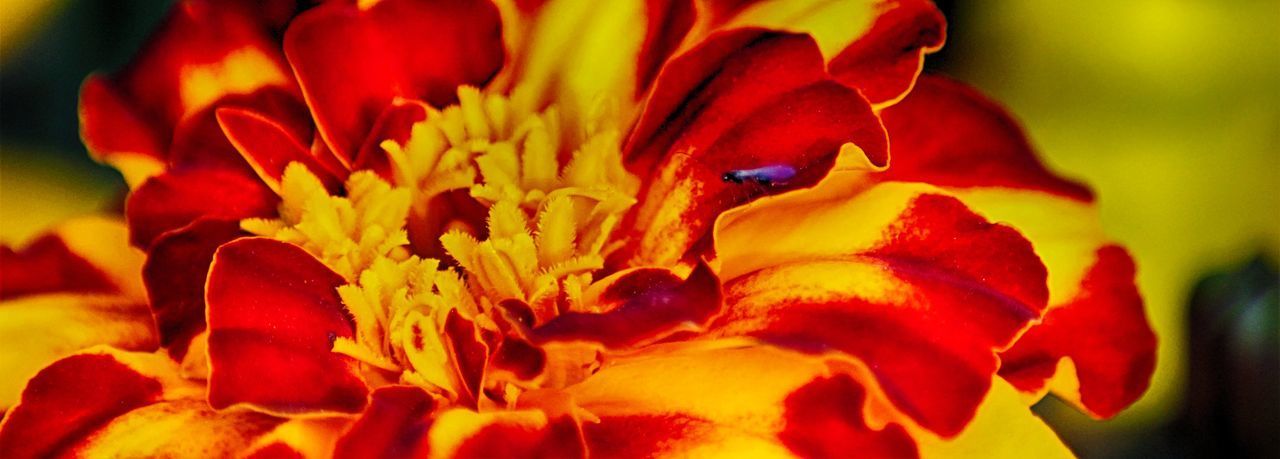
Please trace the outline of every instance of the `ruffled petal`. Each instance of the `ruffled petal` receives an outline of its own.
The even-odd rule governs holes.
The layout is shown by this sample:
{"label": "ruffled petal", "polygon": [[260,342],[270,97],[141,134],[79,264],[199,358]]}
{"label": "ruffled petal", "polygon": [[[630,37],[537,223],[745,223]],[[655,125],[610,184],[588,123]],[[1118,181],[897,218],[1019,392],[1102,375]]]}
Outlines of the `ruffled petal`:
{"label": "ruffled petal", "polygon": [[602,312],[565,312],[531,331],[534,341],[541,343],[556,341],[589,341],[613,348],[627,347],[653,341],[673,332],[703,325],[721,309],[720,281],[707,265],[699,264],[685,280],[667,270],[654,268],[631,270],[601,281],[588,303],[603,308]]}
{"label": "ruffled petal", "polygon": [[[1022,391],[1034,393],[1052,387],[1055,392],[1094,417],[1107,418],[1115,415],[1138,399],[1147,389],[1154,370],[1156,354],[1156,337],[1145,317],[1142,300],[1134,281],[1134,263],[1126,251],[1118,246],[1106,246],[1097,251],[1096,260],[1082,281],[1077,296],[1067,303],[1055,307],[1046,314],[1042,322],[1030,330],[1010,349],[1002,353],[1000,375]],[[1072,371],[1059,370],[1069,360]]]}
{"label": "ruffled petal", "polygon": [[869,29],[830,61],[829,71],[841,82],[856,88],[869,100],[878,107],[892,104],[907,94],[911,89],[923,67],[924,55],[939,50],[945,41],[946,20],[931,0],[888,0],[877,2],[877,16]]}
{"label": "ruffled petal", "polygon": [[842,372],[834,375],[824,361],[763,346],[739,342],[703,342],[694,344],[676,343],[652,347],[632,356],[618,358],[583,383],[566,389],[583,411],[582,430],[592,455],[608,457],[685,457],[711,454],[722,457],[768,457],[821,456],[837,437],[843,446],[857,445],[869,451],[893,452],[894,457],[915,457],[915,444],[901,425],[882,416],[867,416],[874,410],[859,376]]}
{"label": "ruffled petal", "polygon": [[209,404],[218,409],[242,403],[268,412],[281,413],[339,412],[358,413],[365,406],[367,391],[357,364],[350,358],[330,351],[337,337],[354,337],[352,322],[335,290],[346,281],[300,247],[265,238],[245,238],[223,245],[217,252],[209,272],[206,294],[208,328],[209,378]]}
{"label": "ruffled petal", "polygon": [[501,67],[505,58],[499,13],[491,3],[481,0],[438,2],[415,0],[382,0],[374,2],[326,2],[299,15],[285,33],[284,48],[323,138],[344,164],[350,164],[377,118],[396,97],[424,100],[436,106],[442,106],[455,101],[457,85],[483,86]]}
{"label": "ruffled petal", "polygon": [[[1107,418],[1132,402],[1143,392],[1154,369],[1155,338],[1142,312],[1142,300],[1136,289],[1132,260],[1108,240],[1101,227],[1089,188],[1054,174],[1039,161],[1017,123],[1003,109],[971,88],[939,77],[925,77],[907,98],[882,113],[894,147],[894,165],[886,173],[872,175],[875,180],[927,182],[943,186],[985,217],[1010,224],[1030,239],[1047,268],[1051,307],[1043,323],[1026,334],[1032,343],[1014,346],[1020,349],[1010,356],[1001,372],[1024,391],[1039,396],[1047,386],[1093,415]],[[1070,357],[1070,366],[1059,365],[1062,357]]]}
{"label": "ruffled petal", "polygon": [[1029,242],[1011,228],[986,221],[955,199],[923,185],[891,184],[860,192],[843,178],[852,174],[836,174],[810,193],[799,193],[762,200],[723,216],[715,236],[725,281],[725,314],[714,321],[712,336],[749,335],[805,352],[842,351],[868,363],[897,407],[930,430],[948,436],[957,434],[971,418],[987,391],[997,366],[996,352],[1007,348],[1024,328],[1039,317],[1047,302],[1046,271]]}
{"label": "ruffled petal", "polygon": [[0,456],[18,458],[64,455],[80,457],[156,457],[225,456],[241,451],[257,436],[271,429],[280,420],[263,414],[243,410],[215,411],[202,401],[200,387],[178,377],[176,363],[162,355],[120,352],[105,347],[58,360],[30,380],[19,404],[10,411],[0,425]]}
{"label": "ruffled petal", "polygon": [[855,91],[828,79],[821,56],[813,40],[806,36],[745,29],[718,34],[669,63],[657,81],[655,90],[625,149],[630,170],[650,178],[631,217],[630,247],[619,255],[629,266],[670,266],[706,235],[718,213],[762,196],[813,185],[831,169],[844,146],[851,143],[860,146],[872,165],[887,165],[887,146],[882,128],[867,102]]}
{"label": "ruffled petal", "polygon": [[150,179],[132,192],[128,199],[125,210],[129,225],[131,242],[136,246],[146,248],[164,232],[181,228],[200,218],[235,219],[275,216],[279,197],[256,177],[239,172],[222,169],[208,169],[196,168],[170,171]]}
{"label": "ruffled petal", "polygon": [[248,234],[241,231],[238,220],[212,219],[200,219],[183,228],[165,233],[152,244],[142,273],[160,337],[160,344],[170,350],[171,355],[180,360],[185,355],[189,341],[205,329],[205,284],[214,254],[219,246]]}
{"label": "ruffled petal", "polygon": [[437,403],[429,394],[415,386],[386,386],[371,392],[369,405],[361,416],[338,441],[333,456],[338,459],[414,457],[424,457],[428,452],[427,435]]}

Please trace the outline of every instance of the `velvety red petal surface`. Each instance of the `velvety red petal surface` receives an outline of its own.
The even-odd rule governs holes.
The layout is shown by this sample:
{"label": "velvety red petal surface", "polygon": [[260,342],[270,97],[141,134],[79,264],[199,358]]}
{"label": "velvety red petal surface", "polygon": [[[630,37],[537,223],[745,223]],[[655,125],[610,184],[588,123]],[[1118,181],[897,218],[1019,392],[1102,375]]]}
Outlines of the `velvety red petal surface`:
{"label": "velvety red petal surface", "polygon": [[155,240],[150,249],[142,273],[162,346],[170,349],[171,354],[180,359],[186,353],[186,344],[196,335],[205,330],[205,286],[210,264],[218,247],[234,239],[248,235],[240,230],[238,220],[211,219],[200,219],[185,227],[166,233]]}
{"label": "velvety red petal surface", "polygon": [[1135,272],[1134,262],[1125,250],[1115,245],[1098,249],[1096,261],[1086,275],[1076,298],[1067,304],[1056,306],[1046,314],[1042,322],[1022,336],[1013,347],[1001,354],[1000,375],[1022,391],[1034,391],[1042,387],[1054,373],[1060,358],[1070,358],[1076,367],[1079,384],[1079,401],[1088,412],[1099,418],[1110,418],[1138,399],[1148,387],[1155,366],[1156,337],[1145,317],[1142,299],[1133,281]]}
{"label": "velvety red petal surface", "polygon": [[283,123],[269,116],[247,109],[232,107],[225,107],[217,110],[216,117],[221,130],[230,142],[263,181],[270,186],[278,188],[285,169],[291,163],[296,162],[304,164],[314,174],[323,181],[332,193],[340,190],[340,180],[329,173],[309,151],[308,146],[310,139],[309,132],[303,137],[292,131]]}
{"label": "velvety red petal surface", "polygon": [[[740,29],[715,34],[690,51],[673,59],[659,76],[650,99],[624,150],[630,170],[648,178],[632,217],[630,265],[668,265],[678,260],[707,233],[715,217],[725,210],[763,196],[814,184],[826,174],[834,164],[842,145],[851,142],[862,147],[872,164],[887,165],[887,147],[884,133],[868,102],[853,90],[828,79],[821,54],[811,37],[752,29]],[[734,181],[725,179],[727,173],[763,167],[789,171],[777,179]]]}
{"label": "velvety red petal surface", "polygon": [[145,249],[158,237],[166,231],[181,228],[200,218],[239,219],[254,217],[266,217],[275,215],[279,198],[264,184],[254,176],[235,171],[220,169],[188,169],[170,171],[146,181],[129,196],[125,211],[130,231],[131,243]]}
{"label": "velvety red petal surface", "polygon": [[930,430],[946,436],[957,434],[971,419],[989,387],[997,366],[995,352],[1006,348],[1031,321],[1039,317],[1047,301],[1046,271],[1029,242],[1013,229],[986,221],[952,197],[923,193],[911,199],[893,224],[884,230],[883,241],[870,249],[831,258],[787,263],[733,279],[726,283],[726,313],[714,322],[714,336],[748,335],[807,352],[843,351],[866,362],[878,378],[887,395],[900,410]]}
{"label": "velvety red petal surface", "polygon": [[816,380],[802,387],[785,400],[785,426],[779,436],[783,443],[801,457],[841,457],[856,451],[859,457],[878,458],[905,458],[918,456],[915,443],[902,426],[893,423],[878,431],[872,430],[865,422],[863,408],[866,392],[854,379],[846,375],[838,375]]}
{"label": "velvety red petal surface", "polygon": [[911,93],[902,101],[884,110],[882,119],[892,141],[893,164],[887,171],[877,175],[882,180],[915,181],[956,188],[999,187],[1035,190],[1083,201],[1092,201],[1092,192],[1082,184],[1061,178],[1051,172],[1041,163],[1019,125],[1005,110],[974,90],[960,83],[939,76],[922,76]]}
{"label": "velvety red petal surface", "polygon": [[0,299],[9,299],[32,294],[58,292],[113,293],[119,290],[106,274],[86,260],[72,251],[57,234],[50,234],[39,238],[17,251],[6,245],[0,247]]}
{"label": "velvety red petal surface", "polygon": [[647,16],[645,37],[638,56],[636,82],[636,99],[642,98],[668,58],[675,52],[692,27],[697,14],[694,2],[690,0],[645,0],[645,11]]}
{"label": "velvety red petal surface", "polygon": [[569,312],[563,313],[532,331],[533,338],[538,342],[583,340],[597,342],[609,347],[625,347],[652,340],[677,330],[684,324],[704,324],[721,309],[720,283],[714,272],[705,264],[699,264],[689,276],[683,280],[666,270],[656,269],[643,269],[626,272],[609,284],[597,303],[610,309],[603,313]]}
{"label": "velvety red petal surface", "polygon": [[551,420],[544,428],[535,429],[519,425],[504,423],[495,423],[485,426],[461,443],[455,452],[454,457],[460,459],[474,458],[479,459],[501,457],[540,459],[565,458],[583,458],[587,457],[583,447],[582,434],[576,421],[569,417],[565,416]]}
{"label": "velvety red petal surface", "polygon": [[383,0],[363,9],[352,2],[326,2],[297,16],[285,34],[284,48],[322,135],[340,159],[350,164],[377,118],[395,97],[421,99],[439,107],[455,101],[457,86],[463,84],[482,86],[502,67],[505,57],[499,12],[489,1],[477,0],[455,1]]}
{"label": "velvety red petal surface", "polygon": [[244,238],[222,246],[215,255],[209,274],[206,295],[209,336],[208,349],[210,362],[209,403],[218,409],[242,402],[278,413],[301,413],[319,411],[358,413],[365,406],[367,390],[356,365],[350,358],[330,352],[335,338],[354,336],[353,326],[336,291],[346,281],[299,247],[270,239]]}
{"label": "velvety red petal surface", "polygon": [[426,392],[415,386],[386,386],[371,392],[369,405],[361,416],[338,441],[333,456],[340,459],[422,457],[429,452],[426,435],[431,423],[431,416],[437,404]]}
{"label": "velvety red petal surface", "polygon": [[829,63],[829,71],[840,81],[858,89],[868,100],[877,105],[889,103],[906,94],[911,88],[923,66],[924,54],[939,49],[945,40],[946,21],[931,0],[887,0],[878,5],[880,12],[870,30],[843,50]]}

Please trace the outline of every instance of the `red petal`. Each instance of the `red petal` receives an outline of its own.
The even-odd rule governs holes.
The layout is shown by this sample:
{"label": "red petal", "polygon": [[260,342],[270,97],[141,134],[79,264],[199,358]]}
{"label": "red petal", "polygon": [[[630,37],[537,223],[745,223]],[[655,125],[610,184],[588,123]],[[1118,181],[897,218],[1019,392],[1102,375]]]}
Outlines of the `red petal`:
{"label": "red petal", "polygon": [[427,452],[426,435],[431,423],[431,416],[437,404],[426,392],[415,386],[386,386],[371,392],[369,405],[362,415],[338,441],[334,453],[334,458],[372,458],[425,457]]}
{"label": "red petal", "polygon": [[244,238],[224,245],[217,252],[209,273],[206,298],[208,311],[210,375],[209,382],[209,403],[217,409],[244,402],[272,412],[299,413],[319,411],[358,412],[364,407],[367,391],[355,361],[330,351],[335,338],[354,336],[353,326],[336,291],[346,281],[298,246],[263,238]]}
{"label": "red petal", "polygon": [[7,246],[0,246],[0,299],[10,299],[26,295],[57,292],[118,293],[119,289],[106,274],[70,249],[58,234],[48,234],[30,243],[18,252]]}
{"label": "red petal", "polygon": [[640,100],[646,94],[649,87],[668,58],[674,53],[691,29],[697,13],[694,2],[687,0],[646,0],[645,9],[648,17],[645,38],[642,43],[637,65],[635,97]]}
{"label": "red petal", "polygon": [[176,4],[133,61],[114,79],[121,91],[133,105],[168,129],[190,114],[203,109],[227,95],[251,93],[264,87],[292,88],[289,71],[262,13],[250,2],[219,2],[199,0],[185,0]]}
{"label": "red petal", "polygon": [[[625,148],[631,170],[652,177],[634,213],[631,265],[669,265],[706,234],[716,216],[725,210],[766,195],[811,185],[827,174],[844,144],[850,142],[860,145],[874,165],[887,164],[887,150],[883,131],[868,102],[854,91],[827,79],[821,54],[812,39],[804,35],[772,33],[754,29],[741,29],[714,35],[693,50],[672,60],[658,78],[653,95]],[[729,183],[724,178],[728,172],[763,167],[788,167],[795,175],[770,183]]]}
{"label": "red petal", "polygon": [[183,228],[165,233],[152,243],[142,274],[160,337],[161,345],[170,349],[171,355],[180,360],[186,351],[186,346],[190,339],[205,329],[205,283],[214,254],[220,245],[247,234],[241,231],[237,220],[201,219]]}
{"label": "red petal", "polygon": [[444,329],[444,333],[451,356],[451,360],[456,366],[456,373],[460,375],[473,402],[479,400],[489,355],[489,347],[480,335],[479,331],[473,322],[462,317],[454,308],[447,315]]}
{"label": "red petal", "polygon": [[400,145],[407,144],[414,124],[427,119],[430,107],[420,101],[397,99],[378,117],[356,157],[352,166],[353,170],[373,170],[386,180],[395,180],[388,156],[381,146],[382,141],[391,140]]}
{"label": "red petal", "polygon": [[880,430],[872,430],[865,421],[863,407],[867,391],[849,375],[837,375],[829,378],[818,379],[802,387],[788,397],[785,402],[785,428],[778,434],[782,442],[801,457],[839,457],[855,450],[860,457],[880,457],[891,458],[918,457],[915,442],[901,425],[891,424]]}
{"label": "red petal", "polygon": [[278,188],[285,169],[290,163],[297,162],[304,164],[309,170],[323,181],[332,193],[340,189],[339,179],[333,176],[314,158],[306,145],[309,139],[301,138],[282,123],[270,117],[252,110],[233,107],[225,107],[217,110],[216,117],[221,130],[263,181],[274,188]]}
{"label": "red petal", "polygon": [[126,204],[126,216],[129,224],[131,241],[134,245],[145,248],[164,232],[183,227],[200,218],[239,219],[254,217],[266,217],[275,215],[278,197],[257,178],[234,171],[215,169],[188,169],[170,171],[148,180],[131,194]]}
{"label": "red petal", "polygon": [[163,388],[158,380],[143,375],[108,354],[80,354],[63,359],[47,367],[29,381],[19,405],[6,415],[0,427],[0,455],[13,458],[48,457],[79,440],[88,432],[131,410],[159,401],[163,393]]}
{"label": "red petal", "polygon": [[847,47],[830,62],[829,71],[840,81],[858,89],[868,100],[877,105],[890,103],[904,95],[910,90],[923,66],[924,54],[940,49],[945,40],[946,20],[930,0],[887,0],[877,7],[880,12],[870,30]]}
{"label": "red petal", "polygon": [[1082,184],[1055,176],[1040,162],[1018,124],[1002,108],[967,86],[941,77],[925,76],[920,79],[915,88],[903,101],[885,110],[882,116],[893,146],[893,166],[877,177],[885,180],[916,181],[957,188],[998,187],[1036,190],[1083,201],[1092,201],[1092,192]]}
{"label": "red petal", "polygon": [[601,281],[610,283],[594,304],[613,308],[604,313],[565,312],[532,331],[535,342],[585,340],[598,342],[608,347],[625,347],[656,339],[679,329],[684,323],[702,325],[721,309],[720,281],[706,264],[699,264],[684,281],[665,269],[641,269],[622,273],[618,279]]}
{"label": "red petal", "polygon": [[896,406],[928,429],[949,436],[959,433],[971,418],[988,389],[998,363],[994,353],[1007,347],[1031,320],[1038,318],[1047,301],[1046,271],[1029,242],[1011,228],[987,222],[952,197],[924,194],[913,197],[895,223],[884,230],[883,241],[873,248],[843,255],[833,254],[824,259],[801,260],[764,269],[726,282],[726,313],[716,320],[714,336],[748,335],[807,352],[843,351],[867,362]]}
{"label": "red petal", "polygon": [[413,0],[383,0],[365,8],[346,2],[327,2],[298,16],[286,31],[284,48],[309,104],[321,134],[340,159],[350,164],[377,118],[395,97],[419,99],[440,107],[456,99],[456,86],[464,84],[482,86],[500,69],[505,55],[498,10],[487,1],[432,2]]}
{"label": "red petal", "polygon": [[1047,313],[1042,322],[1023,335],[1012,348],[1001,354],[1002,364],[999,374],[1021,391],[1034,391],[1042,387],[1054,373],[1060,358],[1070,358],[1075,366],[1079,384],[1079,401],[1086,411],[1099,418],[1112,417],[1137,400],[1147,389],[1155,367],[1156,337],[1145,317],[1142,299],[1134,282],[1135,270],[1133,261],[1124,249],[1116,246],[1108,246],[1097,250],[1097,259],[1081,283],[1081,289],[1076,298],[1067,304],[1056,306]]}
{"label": "red petal", "polygon": [[464,440],[452,456],[459,459],[468,458],[494,458],[498,457],[517,458],[586,458],[587,453],[583,446],[581,430],[575,420],[567,416],[562,416],[549,421],[545,427],[538,429],[529,428],[525,426],[498,422],[487,425]]}
{"label": "red petal", "polygon": [[101,75],[91,75],[84,82],[81,88],[79,103],[80,133],[86,147],[95,160],[105,161],[114,154],[140,154],[160,159],[164,159],[170,127],[157,125],[147,120],[107,78]]}

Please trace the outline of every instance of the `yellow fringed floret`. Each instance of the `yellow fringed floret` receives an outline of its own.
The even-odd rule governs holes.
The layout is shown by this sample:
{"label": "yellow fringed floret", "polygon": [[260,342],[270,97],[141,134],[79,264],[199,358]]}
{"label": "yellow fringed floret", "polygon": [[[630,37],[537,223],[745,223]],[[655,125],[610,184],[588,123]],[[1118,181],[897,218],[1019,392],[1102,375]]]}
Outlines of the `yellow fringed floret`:
{"label": "yellow fringed floret", "polygon": [[402,247],[408,243],[405,226],[410,204],[409,190],[392,187],[371,171],[354,172],[346,182],[347,197],[330,196],[318,178],[298,162],[287,166],[281,182],[281,203],[279,207],[280,219],[247,219],[240,224],[245,231],[295,244],[309,251],[337,273],[352,282],[375,260],[381,257],[404,259],[409,253]]}
{"label": "yellow fringed floret", "polygon": [[319,180],[303,165],[294,162],[286,168],[282,181],[279,219],[249,219],[241,222],[245,231],[302,246],[349,282],[338,288],[338,294],[357,325],[355,339],[337,338],[332,349],[385,373],[399,374],[400,382],[420,385],[445,397],[456,396],[459,387],[441,336],[444,321],[450,311],[456,309],[466,318],[478,315],[476,305],[462,279],[454,272],[440,269],[438,260],[420,258],[409,253],[405,228],[410,206],[410,191],[402,187],[393,187],[370,171],[352,173],[345,185],[347,196],[331,196]]}

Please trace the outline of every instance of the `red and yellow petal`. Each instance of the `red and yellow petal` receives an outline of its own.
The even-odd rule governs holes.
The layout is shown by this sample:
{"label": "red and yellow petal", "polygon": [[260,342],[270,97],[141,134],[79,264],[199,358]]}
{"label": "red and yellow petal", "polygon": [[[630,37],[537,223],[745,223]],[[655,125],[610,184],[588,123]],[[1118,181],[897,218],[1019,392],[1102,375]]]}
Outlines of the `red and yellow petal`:
{"label": "red and yellow petal", "polygon": [[[1156,337],[1145,317],[1142,300],[1134,281],[1134,262],[1123,248],[1107,245],[1096,252],[1096,260],[1082,281],[1077,296],[1068,303],[1056,306],[1046,314],[1042,322],[1023,335],[1013,347],[1002,353],[1000,375],[1022,391],[1035,393],[1053,386],[1057,393],[1096,418],[1107,418],[1115,415],[1138,399],[1147,389],[1155,367]],[[1074,372],[1060,371],[1065,361],[1070,361]]]}
{"label": "red and yellow petal", "polygon": [[672,333],[704,324],[721,309],[720,281],[707,265],[699,264],[684,280],[667,270],[654,268],[631,270],[600,281],[589,295],[588,303],[604,308],[599,312],[565,312],[531,331],[534,341],[541,343],[556,341],[589,341],[613,348],[628,347],[654,341]]}
{"label": "red and yellow petal", "polygon": [[869,105],[857,92],[828,79],[822,57],[812,39],[803,35],[774,33],[756,29],[743,29],[714,35],[693,50],[676,58],[663,70],[641,118],[628,141],[625,153],[631,171],[650,177],[629,220],[629,247],[618,256],[626,266],[671,266],[704,237],[719,213],[762,196],[812,185],[825,176],[846,144],[859,145],[873,164],[883,166],[888,162],[884,133]]}
{"label": "red and yellow petal", "polygon": [[868,30],[844,49],[830,61],[829,71],[841,82],[856,88],[869,100],[878,107],[890,105],[905,96],[912,88],[923,67],[924,55],[939,50],[945,41],[946,21],[931,0],[884,0],[876,3],[878,15]]}
{"label": "red and yellow petal", "polygon": [[995,353],[1006,348],[1033,320],[1038,319],[1047,302],[1046,271],[1029,242],[1011,228],[989,222],[966,208],[960,201],[918,185],[884,185],[862,192],[842,178],[856,174],[836,174],[812,193],[800,193],[763,200],[724,216],[715,235],[725,283],[726,313],[713,323],[713,336],[749,335],[791,348],[816,353],[840,350],[868,363],[898,408],[925,427],[946,437],[960,433],[986,394],[998,364]]}
{"label": "red and yellow petal", "polygon": [[823,435],[839,435],[846,445],[857,444],[871,451],[892,451],[899,457],[915,457],[915,446],[900,424],[882,417],[870,419],[871,404],[862,392],[864,380],[847,373],[834,374],[824,361],[748,342],[676,343],[652,347],[631,356],[617,358],[584,382],[567,389],[583,412],[582,429],[590,454],[608,457],[686,457],[710,454],[721,457],[784,457],[822,455],[818,442],[824,442]]}
{"label": "red and yellow petal", "polygon": [[219,126],[230,142],[257,174],[261,180],[278,193],[284,170],[288,164],[295,162],[304,164],[310,171],[324,182],[331,192],[336,192],[340,187],[339,178],[328,173],[324,166],[313,156],[308,147],[310,140],[309,136],[304,138],[280,121],[256,111],[237,107],[225,107],[217,110],[216,115]]}
{"label": "red and yellow petal", "polygon": [[374,2],[326,2],[303,13],[293,20],[285,34],[284,49],[315,119],[320,134],[344,164],[351,164],[378,116],[397,97],[420,99],[437,106],[455,102],[457,85],[467,84],[481,86],[496,74],[505,60],[500,18],[497,9],[486,0],[439,2],[416,0],[382,0]]}
{"label": "red and yellow petal", "polygon": [[214,411],[201,399],[201,388],[178,377],[176,364],[167,357],[155,354],[131,353],[102,348],[64,358],[50,365],[30,380],[19,403],[5,417],[0,426],[0,455],[13,458],[44,457],[55,455],[99,457],[218,456],[241,452],[256,436],[268,431],[280,421],[275,418],[246,410]]}
{"label": "red and yellow petal", "polygon": [[[922,78],[914,91],[900,103],[884,111],[883,117],[894,146],[894,166],[887,172],[871,176],[876,180],[926,182],[942,186],[989,219],[1009,223],[1030,239],[1048,269],[1050,308],[1043,323],[1024,335],[1032,342],[1018,345],[1001,371],[1018,387],[1036,396],[1049,387],[1095,416],[1109,417],[1137,399],[1145,388],[1154,368],[1155,339],[1142,311],[1142,300],[1136,288],[1132,260],[1104,236],[1095,207],[1091,190],[1054,174],[1039,161],[1017,123],[1003,109],[974,90],[959,83],[936,77]],[[1070,370],[1058,372],[1060,358],[1072,356]]]}
{"label": "red and yellow petal", "polygon": [[209,366],[209,402],[215,409],[244,404],[269,412],[285,414],[324,412],[358,413],[365,406],[367,391],[357,364],[351,358],[331,352],[333,341],[339,337],[351,338],[354,334],[352,324],[335,289],[346,281],[300,247],[265,238],[244,238],[222,246],[214,256],[206,289]]}
{"label": "red and yellow petal", "polygon": [[90,76],[82,89],[80,113],[82,136],[95,158],[114,165],[123,164],[131,183],[139,183],[151,158],[163,160],[174,129],[182,120],[230,95],[247,94],[269,87],[295,92],[290,72],[271,34],[271,27],[260,3],[247,1],[215,2],[200,0],[185,0],[177,4],[137,57],[122,72],[110,77]]}
{"label": "red and yellow petal", "polygon": [[151,350],[157,346],[154,326],[138,277],[143,255],[128,245],[126,228],[117,220],[93,217],[74,220],[66,223],[17,252],[5,247],[0,255],[0,289],[3,299],[0,304],[0,373],[7,375],[0,383],[0,408],[12,406],[17,400],[23,383],[43,367],[60,358],[90,346],[108,344],[131,350]]}

